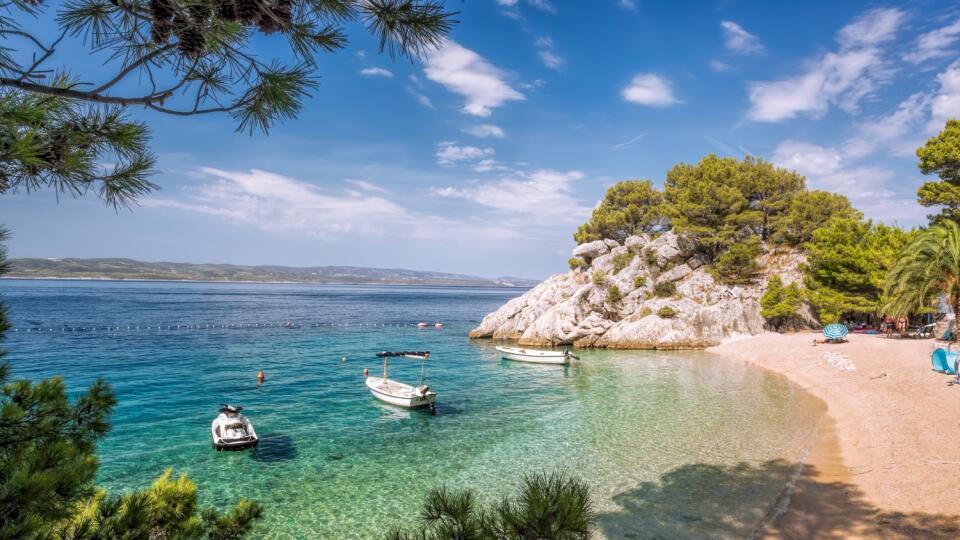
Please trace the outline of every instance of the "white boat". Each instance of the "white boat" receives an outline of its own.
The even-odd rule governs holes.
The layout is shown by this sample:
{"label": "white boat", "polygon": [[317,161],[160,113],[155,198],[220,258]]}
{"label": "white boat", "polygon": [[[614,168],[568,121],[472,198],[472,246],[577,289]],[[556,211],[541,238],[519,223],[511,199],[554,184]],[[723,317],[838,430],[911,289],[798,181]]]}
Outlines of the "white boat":
{"label": "white boat", "polygon": [[242,407],[225,404],[221,404],[220,413],[213,421],[211,426],[212,444],[216,450],[249,448],[257,446],[259,440],[251,422],[241,413]]}
{"label": "white boat", "polygon": [[501,346],[494,347],[502,356],[505,359],[523,362],[546,364],[568,365],[571,358],[578,360],[580,358],[570,353],[569,348],[562,351],[553,351]]}
{"label": "white boat", "polygon": [[[425,376],[425,362],[429,356],[429,352],[408,352],[382,352],[376,354],[384,360],[383,377],[369,376],[365,369],[365,383],[373,396],[387,403],[407,408],[434,407],[437,394],[423,383]],[[416,386],[389,379],[388,374],[388,360],[392,357],[410,358],[421,360],[421,383]]]}

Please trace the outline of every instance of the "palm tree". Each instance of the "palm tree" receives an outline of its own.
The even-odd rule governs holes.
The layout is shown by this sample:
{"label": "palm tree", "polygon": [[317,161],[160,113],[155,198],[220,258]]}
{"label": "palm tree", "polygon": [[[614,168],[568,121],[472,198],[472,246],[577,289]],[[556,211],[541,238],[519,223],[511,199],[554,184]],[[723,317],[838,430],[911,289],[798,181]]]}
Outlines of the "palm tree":
{"label": "palm tree", "polygon": [[560,473],[525,475],[518,498],[504,498],[500,503],[488,506],[478,504],[472,490],[454,491],[442,486],[428,493],[420,512],[418,530],[410,532],[397,528],[388,533],[387,540],[583,540],[588,538],[595,518],[587,485]]}
{"label": "palm tree", "polygon": [[944,220],[919,234],[901,253],[900,257],[887,273],[884,295],[887,299],[883,310],[896,317],[903,316],[932,305],[935,299],[941,294],[946,294],[947,300],[955,313],[960,313],[960,225],[952,220]]}

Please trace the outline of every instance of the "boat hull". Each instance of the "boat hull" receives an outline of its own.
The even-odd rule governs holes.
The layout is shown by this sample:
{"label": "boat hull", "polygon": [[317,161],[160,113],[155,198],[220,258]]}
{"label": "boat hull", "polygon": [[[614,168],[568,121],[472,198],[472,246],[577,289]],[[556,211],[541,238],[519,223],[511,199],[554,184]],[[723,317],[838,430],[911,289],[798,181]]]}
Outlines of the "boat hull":
{"label": "boat hull", "polygon": [[508,360],[531,363],[561,365],[568,365],[570,362],[569,356],[565,352],[553,351],[538,351],[509,347],[496,347],[496,350],[501,353],[501,357]]}
{"label": "boat hull", "polygon": [[387,379],[385,384],[383,377],[367,377],[365,382],[372,395],[376,398],[389,404],[407,408],[416,408],[429,407],[434,405],[436,400],[436,392],[428,392],[423,395],[417,394],[411,386]]}

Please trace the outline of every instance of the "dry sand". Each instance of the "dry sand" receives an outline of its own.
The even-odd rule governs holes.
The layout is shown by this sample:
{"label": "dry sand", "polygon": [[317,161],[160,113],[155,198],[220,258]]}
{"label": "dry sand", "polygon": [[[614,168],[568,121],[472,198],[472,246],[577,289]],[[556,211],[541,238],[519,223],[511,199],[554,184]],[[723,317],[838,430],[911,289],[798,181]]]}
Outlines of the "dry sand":
{"label": "dry sand", "polygon": [[818,432],[818,437],[801,472],[786,511],[760,531],[759,536],[769,538],[960,538],[960,386],[951,386],[952,377],[932,371],[929,358],[933,341],[889,339],[870,335],[850,335],[848,343],[811,345],[818,334],[804,333],[784,335],[771,333],[732,342],[710,349],[729,358],[744,360],[782,374],[826,402],[828,410]]}

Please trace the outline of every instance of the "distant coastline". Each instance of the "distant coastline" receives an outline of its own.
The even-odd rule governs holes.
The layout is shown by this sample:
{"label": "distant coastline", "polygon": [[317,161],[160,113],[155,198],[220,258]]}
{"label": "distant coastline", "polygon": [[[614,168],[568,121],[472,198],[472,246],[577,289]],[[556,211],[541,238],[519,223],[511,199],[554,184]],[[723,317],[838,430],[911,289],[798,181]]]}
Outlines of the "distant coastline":
{"label": "distant coastline", "polygon": [[529,285],[500,285],[496,284],[486,285],[418,283],[388,282],[350,282],[288,281],[229,280],[193,279],[167,279],[133,278],[81,277],[31,276],[5,275],[0,277],[0,281],[60,281],[93,282],[124,282],[165,283],[194,283],[227,284],[302,285],[348,286],[418,287],[455,288],[479,288],[527,290],[532,287]]}
{"label": "distant coastline", "polygon": [[147,262],[123,258],[22,258],[11,260],[6,279],[71,280],[96,281],[155,281],[221,283],[327,284],[332,285],[433,286],[468,287],[498,287],[529,288],[536,284],[538,280],[510,277],[488,278],[451,273],[393,268],[375,268],[348,266],[289,267],[274,265],[244,265],[208,263]]}

